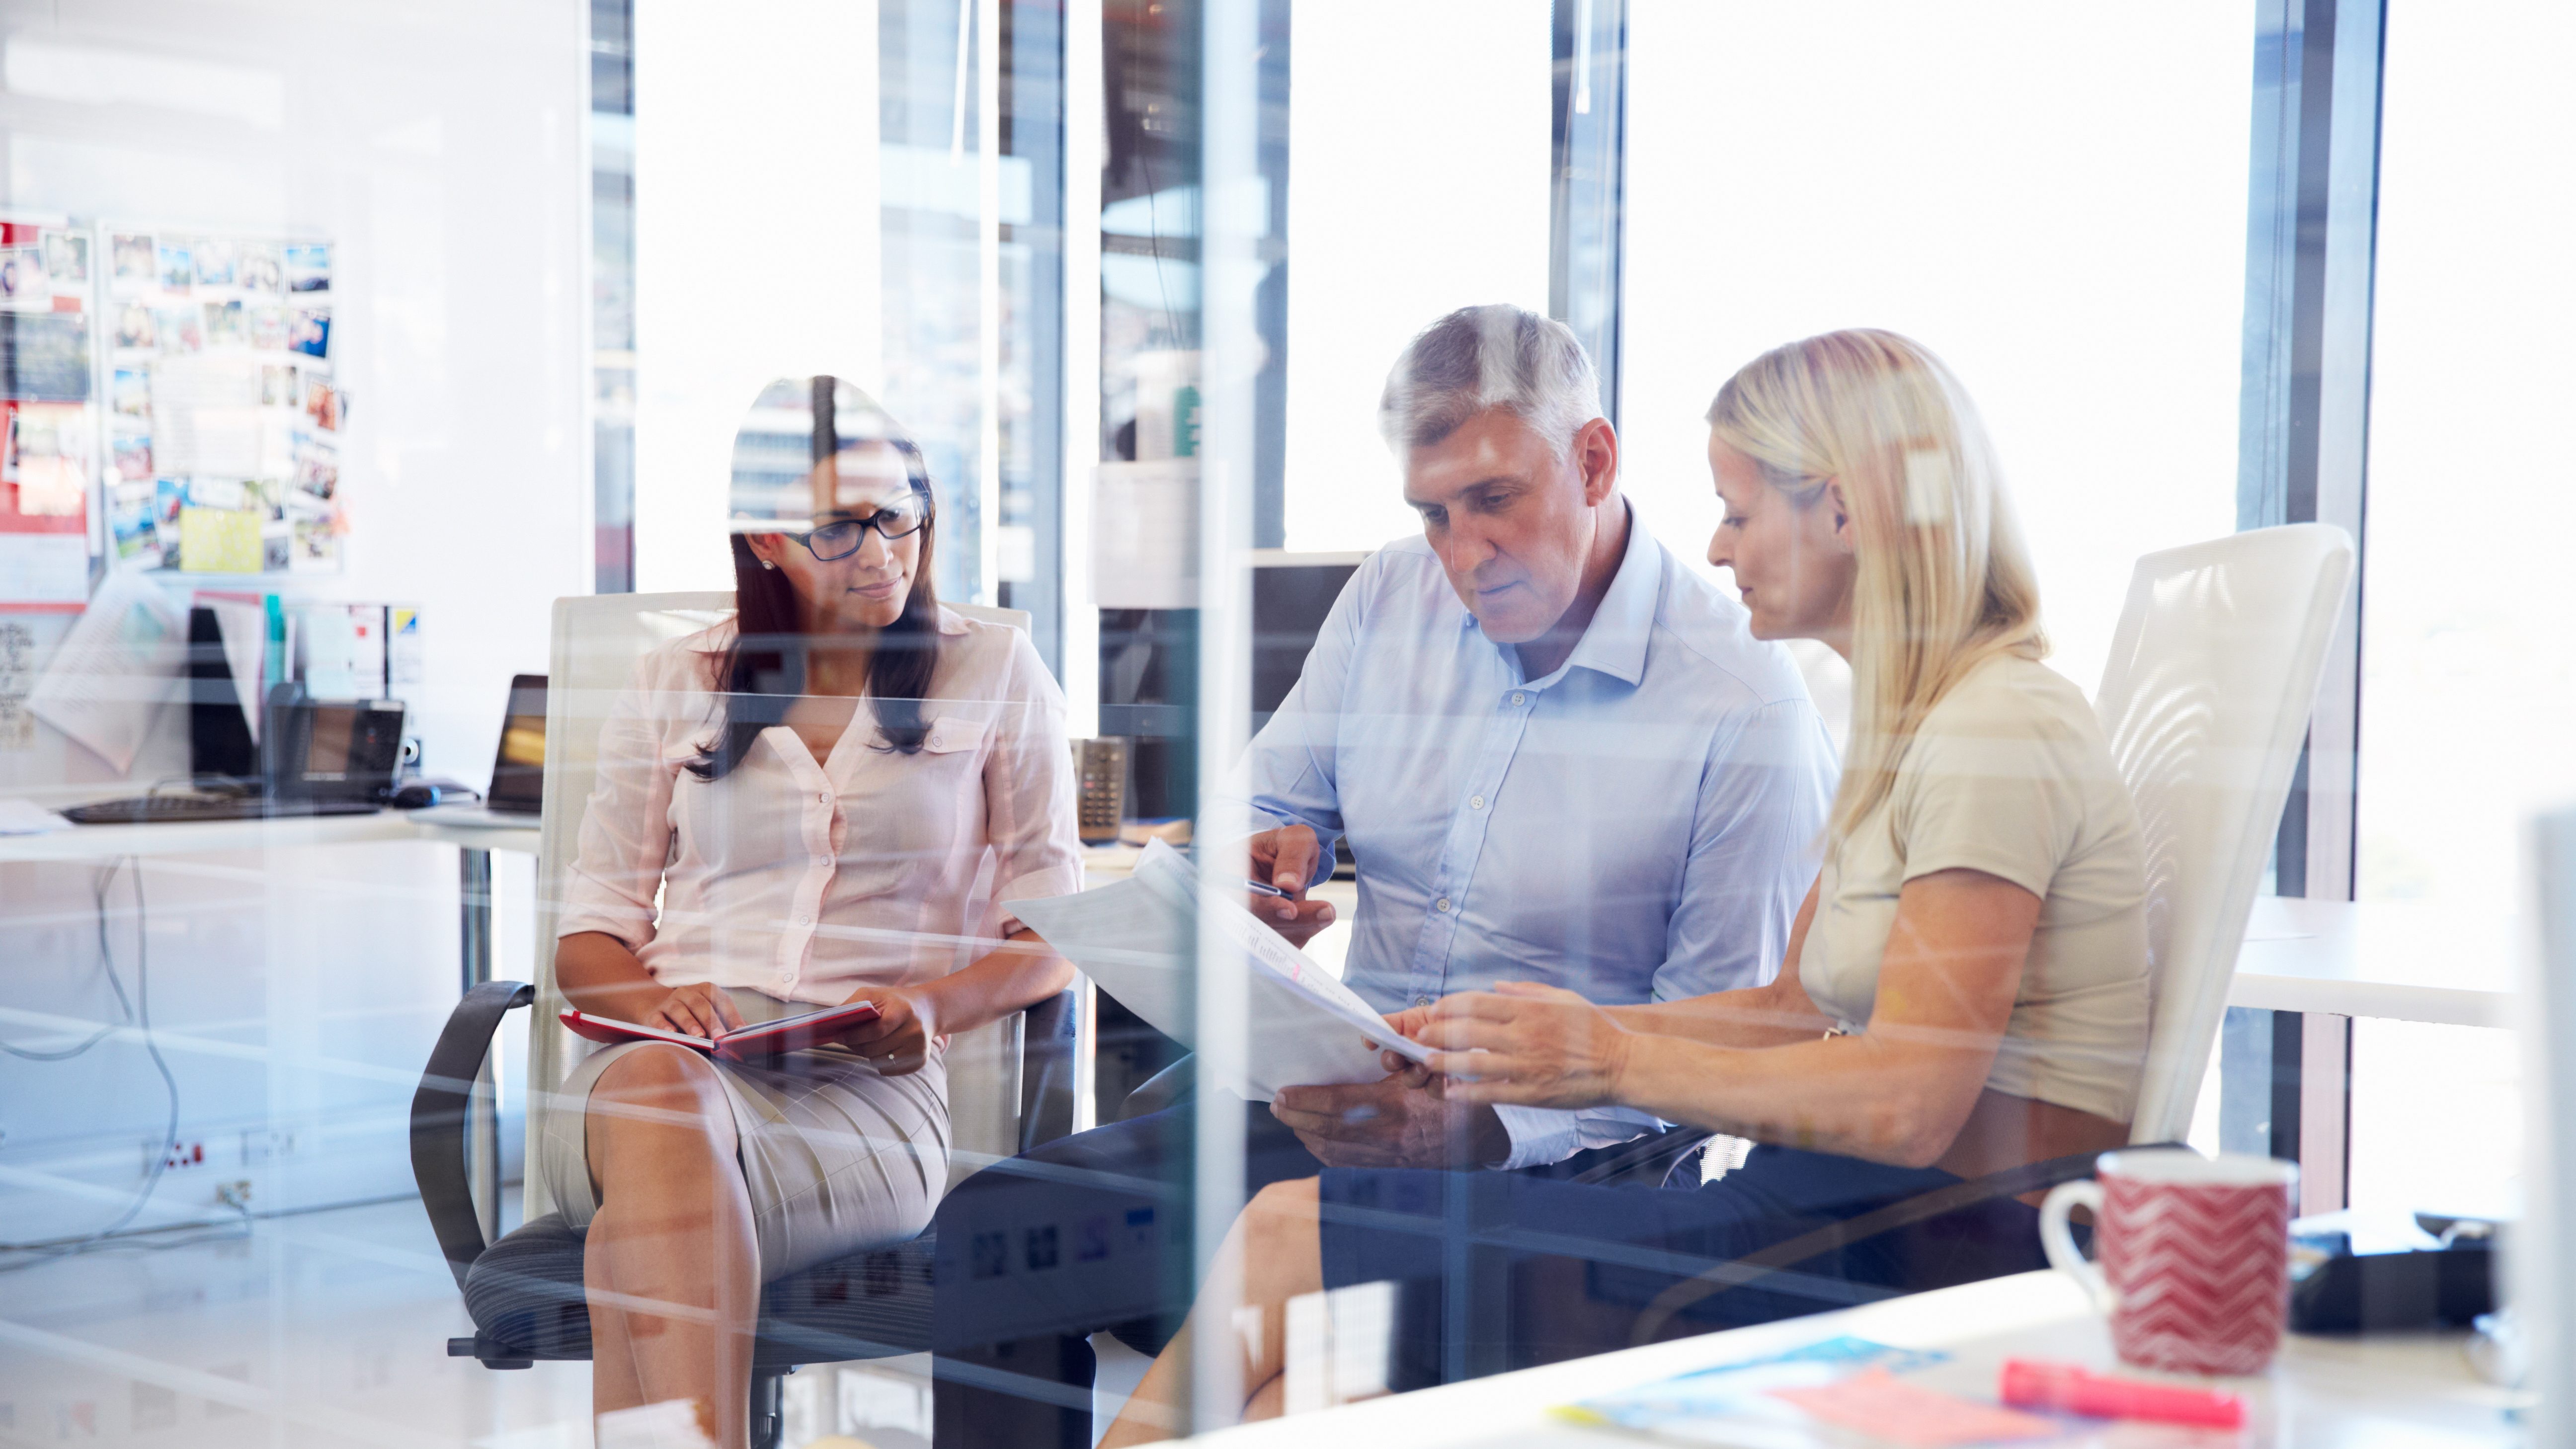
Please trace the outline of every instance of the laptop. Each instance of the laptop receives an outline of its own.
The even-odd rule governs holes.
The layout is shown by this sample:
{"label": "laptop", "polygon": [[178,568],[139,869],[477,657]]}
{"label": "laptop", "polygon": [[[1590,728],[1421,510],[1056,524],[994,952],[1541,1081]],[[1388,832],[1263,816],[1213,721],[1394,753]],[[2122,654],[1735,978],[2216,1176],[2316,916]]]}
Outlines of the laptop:
{"label": "laptop", "polygon": [[383,699],[317,700],[305,698],[299,685],[283,684],[272,689],[265,711],[266,737],[261,743],[263,779],[212,793],[161,794],[91,803],[62,811],[77,824],[136,824],[372,813],[382,808],[399,772],[407,707],[400,701]]}
{"label": "laptop", "polygon": [[548,676],[541,674],[514,675],[485,806],[495,813],[535,816],[541,813],[544,775]]}

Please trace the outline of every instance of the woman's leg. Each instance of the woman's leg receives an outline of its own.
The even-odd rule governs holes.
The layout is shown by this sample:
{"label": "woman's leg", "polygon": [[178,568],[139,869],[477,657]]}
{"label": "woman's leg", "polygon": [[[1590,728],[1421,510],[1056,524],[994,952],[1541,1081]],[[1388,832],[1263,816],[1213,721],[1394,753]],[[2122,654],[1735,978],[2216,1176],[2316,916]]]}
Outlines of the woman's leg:
{"label": "woman's leg", "polygon": [[761,1288],[758,1259],[730,1104],[712,1063],[685,1048],[650,1046],[628,1052],[602,1072],[588,1098],[586,1128],[588,1162],[602,1202],[588,1234],[584,1269],[594,1336],[594,1404],[597,1414],[673,1398],[697,1401],[719,1444],[736,1449],[744,1443],[753,1330]]}
{"label": "woman's leg", "polygon": [[[1178,1334],[1147,1372],[1122,1413],[1101,1441],[1100,1449],[1112,1449],[1173,1438],[1188,1427],[1178,1422],[1191,1374],[1189,1350],[1197,1323],[1207,1314],[1219,1313],[1238,1326],[1237,1343],[1243,1354],[1241,1384],[1251,1416],[1269,1417],[1278,1413],[1285,1354],[1285,1305],[1290,1299],[1323,1290],[1317,1180],[1311,1178],[1269,1185],[1254,1197],[1228,1233],[1210,1281],[1219,1284],[1240,1277],[1240,1302],[1212,1302],[1204,1290]],[[1242,1315],[1257,1312],[1257,1333]]]}

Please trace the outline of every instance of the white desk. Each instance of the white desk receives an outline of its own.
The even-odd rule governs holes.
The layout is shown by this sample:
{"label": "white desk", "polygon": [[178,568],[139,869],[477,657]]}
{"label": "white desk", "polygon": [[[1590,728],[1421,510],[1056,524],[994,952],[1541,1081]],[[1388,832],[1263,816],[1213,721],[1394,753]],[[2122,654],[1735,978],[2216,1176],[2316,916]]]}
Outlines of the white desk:
{"label": "white desk", "polygon": [[407,812],[387,810],[371,814],[122,825],[86,825],[40,834],[0,836],[0,864],[88,860],[416,840],[453,844],[460,848],[460,984],[465,990],[490,976],[490,851],[537,852],[540,834],[533,817],[502,815],[478,807],[450,806]]}
{"label": "white desk", "polygon": [[2409,903],[2361,903],[2258,897],[2228,997],[2230,1006],[2485,1027],[2514,1025],[2515,965],[2506,952],[2464,946],[2452,924],[2437,908]]}
{"label": "white desk", "polygon": [[[2069,1279],[2042,1271],[1857,1308],[1594,1357],[1218,1432],[1193,1441],[1227,1449],[1343,1443],[1426,1449],[1497,1449],[1504,1445],[1591,1449],[1644,1442],[1630,1435],[1552,1420],[1551,1408],[1688,1371],[1764,1357],[1843,1333],[1903,1347],[1946,1351],[1953,1359],[1910,1378],[1945,1391],[1993,1403],[2000,1363],[2012,1355],[2078,1363],[2119,1372],[2103,1323]],[[2441,1445],[2448,1449],[2520,1445],[2524,1436],[2506,1417],[2530,1398],[2484,1384],[2471,1373],[2462,1352],[2463,1334],[2427,1334],[2359,1338],[2291,1337],[2267,1376],[2209,1381],[2246,1396],[2250,1422],[2243,1436],[2193,1435],[2148,1425],[2104,1426],[2099,1435],[2044,1444],[2330,1446],[2340,1449]]]}

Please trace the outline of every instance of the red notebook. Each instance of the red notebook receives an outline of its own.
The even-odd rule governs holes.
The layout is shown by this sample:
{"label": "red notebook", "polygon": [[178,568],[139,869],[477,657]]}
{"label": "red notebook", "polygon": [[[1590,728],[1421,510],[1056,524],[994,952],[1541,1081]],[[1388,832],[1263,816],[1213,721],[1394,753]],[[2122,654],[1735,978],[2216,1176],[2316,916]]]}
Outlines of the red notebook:
{"label": "red notebook", "polygon": [[564,1026],[588,1040],[609,1044],[651,1040],[676,1044],[739,1062],[768,1062],[795,1051],[831,1043],[843,1032],[881,1015],[872,1003],[861,1001],[748,1026],[707,1038],[584,1013],[575,1008],[565,1008],[559,1016]]}

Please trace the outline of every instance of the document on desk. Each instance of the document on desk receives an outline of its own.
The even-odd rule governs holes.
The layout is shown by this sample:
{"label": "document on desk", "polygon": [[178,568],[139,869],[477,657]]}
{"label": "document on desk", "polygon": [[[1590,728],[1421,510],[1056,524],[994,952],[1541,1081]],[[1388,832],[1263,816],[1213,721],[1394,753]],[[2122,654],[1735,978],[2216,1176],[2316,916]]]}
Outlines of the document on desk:
{"label": "document on desk", "polygon": [[[1249,1034],[1245,1061],[1229,1064],[1200,1060],[1201,1079],[1254,1101],[1268,1101],[1285,1086],[1371,1082],[1384,1076],[1377,1049],[1389,1048],[1416,1062],[1428,1059],[1428,1049],[1389,1032],[1380,1013],[1238,904],[1228,900],[1212,903],[1225,937],[1241,951],[1212,967],[1244,974]],[[1194,964],[1201,906],[1196,871],[1179,853],[1159,840],[1149,844],[1130,878],[1072,896],[1011,902],[1011,912],[1117,999],[1162,1032],[1197,1050]]]}

